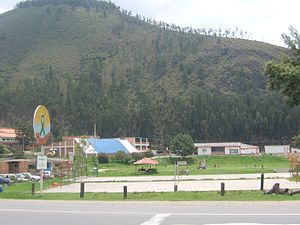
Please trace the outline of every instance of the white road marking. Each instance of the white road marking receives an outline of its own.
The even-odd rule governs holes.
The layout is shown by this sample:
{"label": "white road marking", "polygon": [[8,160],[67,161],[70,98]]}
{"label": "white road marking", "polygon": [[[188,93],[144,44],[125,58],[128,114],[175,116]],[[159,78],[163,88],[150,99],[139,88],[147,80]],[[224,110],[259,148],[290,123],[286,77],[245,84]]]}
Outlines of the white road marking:
{"label": "white road marking", "polygon": [[160,225],[162,221],[164,221],[166,217],[170,216],[172,214],[156,214],[155,216],[150,219],[150,220],[143,223],[140,225]]}

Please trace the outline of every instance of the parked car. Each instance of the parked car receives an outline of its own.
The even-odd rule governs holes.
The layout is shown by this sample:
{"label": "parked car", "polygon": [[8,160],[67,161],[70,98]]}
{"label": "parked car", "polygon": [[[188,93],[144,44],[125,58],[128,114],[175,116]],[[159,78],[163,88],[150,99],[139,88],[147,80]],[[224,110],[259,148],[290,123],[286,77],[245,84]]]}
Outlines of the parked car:
{"label": "parked car", "polygon": [[16,174],[9,173],[11,174],[6,174],[2,175],[6,178],[9,178],[12,182],[16,181]]}
{"label": "parked car", "polygon": [[23,174],[16,174],[16,181],[19,182],[25,182],[29,181],[29,177],[27,177]]}
{"label": "parked car", "polygon": [[1,176],[0,177],[0,184],[5,184],[9,185],[12,184],[11,180],[8,178]]}
{"label": "parked car", "polygon": [[36,175],[32,175],[31,173],[20,173],[23,175],[31,181],[39,181],[41,179],[40,176]]}
{"label": "parked car", "polygon": [[43,178],[46,179],[53,179],[54,177],[53,173],[50,171],[43,171]]}

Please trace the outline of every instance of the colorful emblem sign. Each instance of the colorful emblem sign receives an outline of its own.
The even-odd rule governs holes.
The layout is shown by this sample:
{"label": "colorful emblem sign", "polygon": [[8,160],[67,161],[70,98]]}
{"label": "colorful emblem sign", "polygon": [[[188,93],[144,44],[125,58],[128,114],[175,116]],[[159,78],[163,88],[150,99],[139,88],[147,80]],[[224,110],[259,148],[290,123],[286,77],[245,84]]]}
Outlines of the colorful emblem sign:
{"label": "colorful emblem sign", "polygon": [[35,136],[38,142],[38,143],[42,145],[47,143],[50,133],[50,118],[49,113],[46,107],[42,105],[39,105],[36,109],[34,113],[33,122],[33,127]]}

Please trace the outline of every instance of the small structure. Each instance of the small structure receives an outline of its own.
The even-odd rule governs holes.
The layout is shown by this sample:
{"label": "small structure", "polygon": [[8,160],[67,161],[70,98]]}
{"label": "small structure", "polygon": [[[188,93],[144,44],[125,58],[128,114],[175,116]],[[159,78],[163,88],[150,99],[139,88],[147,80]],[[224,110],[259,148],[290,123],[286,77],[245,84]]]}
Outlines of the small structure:
{"label": "small structure", "polygon": [[245,144],[241,142],[226,142],[222,143],[195,143],[194,145],[197,150],[197,154],[200,155],[255,155],[259,154],[259,147],[257,146]]}
{"label": "small structure", "polygon": [[[157,164],[158,166],[159,162],[155,160],[153,160],[150,158],[144,157],[144,158],[133,163],[135,166],[135,171],[138,172],[136,171],[143,173],[152,173],[157,171]],[[137,170],[137,165],[150,165],[150,166],[150,168],[146,169],[145,170],[142,166],[142,168]],[[151,167],[153,165],[155,165],[156,167],[155,169]]]}

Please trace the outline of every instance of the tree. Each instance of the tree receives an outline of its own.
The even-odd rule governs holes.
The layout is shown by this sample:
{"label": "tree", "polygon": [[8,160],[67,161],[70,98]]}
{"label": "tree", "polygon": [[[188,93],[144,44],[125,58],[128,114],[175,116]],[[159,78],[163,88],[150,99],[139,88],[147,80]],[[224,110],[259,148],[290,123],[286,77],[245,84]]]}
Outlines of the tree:
{"label": "tree", "polygon": [[76,144],[75,149],[75,153],[74,157],[73,168],[75,172],[75,177],[80,176],[86,175],[87,173],[87,163],[84,151],[84,147],[85,147],[87,143],[83,140],[82,140],[80,144]]}
{"label": "tree", "polygon": [[26,122],[22,121],[17,121],[16,128],[16,139],[19,143],[19,145],[24,147],[25,150],[27,148],[25,147],[33,143],[35,139],[34,136],[33,132],[32,125]]}
{"label": "tree", "polygon": [[292,54],[289,58],[285,57],[280,63],[271,62],[267,64],[265,70],[265,74],[268,78],[269,88],[272,90],[277,90],[284,94],[287,98],[288,105],[294,106],[300,104],[300,35],[297,30],[290,26],[290,36],[283,34],[282,36],[285,42],[290,49]]}
{"label": "tree", "polygon": [[114,156],[115,160],[115,162],[125,164],[129,164],[129,162],[131,159],[129,155],[122,151],[117,151]]}
{"label": "tree", "polygon": [[190,155],[193,153],[194,149],[194,143],[193,139],[190,135],[181,133],[180,133],[176,135],[171,141],[170,147],[172,152],[173,153],[182,157],[185,156]]}
{"label": "tree", "polygon": [[5,146],[2,144],[0,144],[0,158],[2,158],[5,151]]}
{"label": "tree", "polygon": [[300,147],[300,134],[299,134],[294,137],[293,138],[293,145],[298,148]]}

